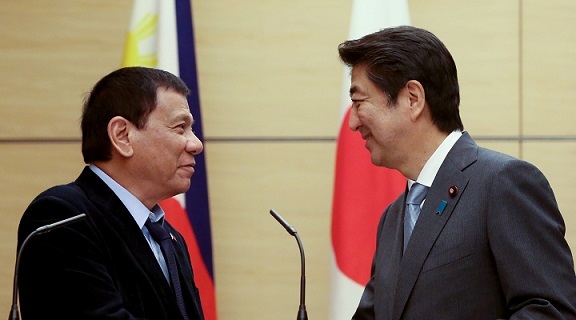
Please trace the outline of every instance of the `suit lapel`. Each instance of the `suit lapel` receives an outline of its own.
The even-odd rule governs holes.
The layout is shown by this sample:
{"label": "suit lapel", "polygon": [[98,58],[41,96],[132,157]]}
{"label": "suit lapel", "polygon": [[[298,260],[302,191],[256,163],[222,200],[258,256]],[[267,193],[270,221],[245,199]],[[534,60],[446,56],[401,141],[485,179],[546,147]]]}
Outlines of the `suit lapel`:
{"label": "suit lapel", "polygon": [[406,198],[406,191],[395,201],[394,201],[384,214],[381,223],[381,229],[378,230],[378,242],[377,251],[375,257],[377,266],[375,277],[379,279],[378,285],[379,287],[378,291],[380,295],[376,295],[375,299],[382,301],[381,307],[387,318],[392,314],[393,302],[395,295],[397,283],[397,279],[400,268],[400,264],[402,260],[403,242],[403,208]]}
{"label": "suit lapel", "polygon": [[[393,319],[400,319],[407,302],[429,253],[452,213],[461,196],[465,192],[469,179],[462,171],[477,159],[477,146],[465,132],[449,153],[440,168],[433,183],[428,192],[427,196],[405,252],[400,263],[393,309]],[[455,186],[459,190],[455,193],[451,192]]]}

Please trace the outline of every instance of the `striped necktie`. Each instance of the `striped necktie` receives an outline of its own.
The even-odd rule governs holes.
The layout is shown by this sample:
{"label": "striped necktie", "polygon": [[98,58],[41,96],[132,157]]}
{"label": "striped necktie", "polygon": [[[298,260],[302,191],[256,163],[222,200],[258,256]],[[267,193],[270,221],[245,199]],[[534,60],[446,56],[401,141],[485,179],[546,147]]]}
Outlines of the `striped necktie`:
{"label": "striped necktie", "polygon": [[408,242],[414,228],[416,222],[420,213],[422,203],[426,196],[427,191],[428,187],[418,183],[414,183],[408,193],[406,203],[406,207],[404,219],[404,250],[406,249]]}
{"label": "striped necktie", "polygon": [[162,226],[162,220],[155,222],[148,220],[144,223],[153,239],[160,244],[168,268],[172,286],[177,302],[179,308],[184,320],[189,320],[184,302],[182,290],[179,277],[178,268],[176,261],[173,244],[172,243],[172,237],[168,231]]}

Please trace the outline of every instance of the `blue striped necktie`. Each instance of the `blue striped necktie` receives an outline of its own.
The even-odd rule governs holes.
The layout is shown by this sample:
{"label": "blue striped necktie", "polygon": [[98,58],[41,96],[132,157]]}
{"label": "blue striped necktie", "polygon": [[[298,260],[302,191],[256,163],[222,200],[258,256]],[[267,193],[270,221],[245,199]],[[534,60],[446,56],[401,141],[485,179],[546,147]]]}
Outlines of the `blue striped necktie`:
{"label": "blue striped necktie", "polygon": [[416,222],[420,213],[422,203],[426,196],[427,191],[428,187],[418,183],[414,183],[410,189],[408,193],[406,203],[406,207],[404,219],[404,250],[406,249],[408,242],[414,228]]}

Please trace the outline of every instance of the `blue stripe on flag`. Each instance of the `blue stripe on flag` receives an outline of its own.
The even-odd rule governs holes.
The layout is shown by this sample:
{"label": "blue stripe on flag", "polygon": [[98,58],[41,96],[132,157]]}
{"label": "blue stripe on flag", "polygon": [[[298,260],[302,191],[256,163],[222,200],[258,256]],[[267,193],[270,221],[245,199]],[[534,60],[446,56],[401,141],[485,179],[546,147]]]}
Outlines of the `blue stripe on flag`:
{"label": "blue stripe on flag", "polygon": [[[187,98],[193,116],[195,120],[194,127],[194,131],[197,137],[204,142],[202,120],[200,108],[199,91],[197,76],[192,15],[190,0],[176,0],[176,13],[178,46],[179,68],[180,77],[187,85],[191,92]],[[203,260],[212,278],[214,278],[213,269],[213,265],[211,231],[208,196],[207,176],[206,171],[205,152],[195,156],[196,164],[196,171],[191,180],[191,187],[186,193],[186,210],[194,231]]]}

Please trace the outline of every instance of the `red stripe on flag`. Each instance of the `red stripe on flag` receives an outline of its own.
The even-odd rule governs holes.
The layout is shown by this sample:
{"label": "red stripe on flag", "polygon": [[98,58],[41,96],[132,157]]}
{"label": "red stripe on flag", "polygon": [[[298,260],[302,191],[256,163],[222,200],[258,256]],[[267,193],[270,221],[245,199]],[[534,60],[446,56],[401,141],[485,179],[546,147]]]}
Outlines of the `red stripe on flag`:
{"label": "red stripe on flag", "polygon": [[216,319],[216,312],[215,289],[213,280],[208,271],[199,249],[194,232],[186,212],[177,200],[173,198],[169,198],[160,202],[160,205],[163,209],[167,219],[172,225],[177,227],[177,229],[185,239],[192,262],[194,273],[194,280],[199,290],[200,294],[203,312],[206,320]]}
{"label": "red stripe on flag", "polygon": [[372,164],[369,151],[364,147],[365,143],[358,132],[351,131],[348,127],[350,109],[348,109],[341,126],[337,145],[336,168],[333,206],[332,227],[332,243],[337,266],[346,276],[363,286],[369,281],[371,264],[375,249],[377,225],[384,209],[404,191],[406,180],[398,171],[376,166]]}

